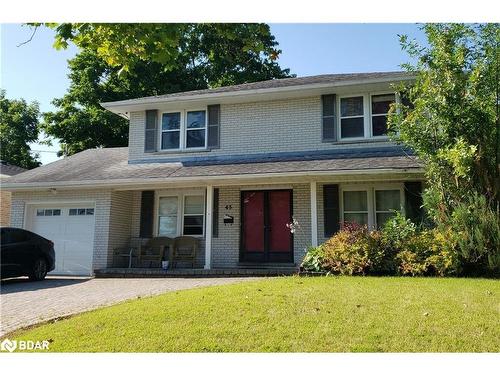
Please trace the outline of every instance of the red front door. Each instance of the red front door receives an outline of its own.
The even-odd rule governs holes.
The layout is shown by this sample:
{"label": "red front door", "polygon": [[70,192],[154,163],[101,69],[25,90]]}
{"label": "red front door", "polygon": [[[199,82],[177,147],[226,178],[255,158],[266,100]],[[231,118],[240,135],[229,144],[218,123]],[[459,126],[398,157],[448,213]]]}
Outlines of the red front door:
{"label": "red front door", "polygon": [[287,225],[292,219],[292,190],[271,190],[269,191],[248,191],[242,192],[241,200],[242,214],[242,224],[241,261],[270,262],[293,262],[293,237]]}

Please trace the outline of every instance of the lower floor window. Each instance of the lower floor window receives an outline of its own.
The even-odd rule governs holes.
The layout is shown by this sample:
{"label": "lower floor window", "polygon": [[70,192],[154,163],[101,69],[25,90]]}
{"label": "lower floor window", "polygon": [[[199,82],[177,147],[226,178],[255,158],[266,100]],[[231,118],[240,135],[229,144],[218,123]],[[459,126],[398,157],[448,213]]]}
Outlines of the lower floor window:
{"label": "lower floor window", "polygon": [[355,223],[361,225],[367,225],[373,228],[382,228],[385,224],[396,212],[401,210],[402,198],[402,189],[397,187],[393,188],[378,188],[376,186],[357,190],[353,189],[343,190],[342,198],[343,210],[343,223]]}
{"label": "lower floor window", "polygon": [[159,212],[158,233],[160,236],[175,237],[177,234],[178,203],[178,199],[175,195],[171,197],[161,197],[159,200],[159,206],[158,210]]}
{"label": "lower floor window", "polygon": [[362,225],[368,225],[368,206],[367,191],[344,191],[344,222],[352,223],[356,223]]}
{"label": "lower floor window", "polygon": [[162,236],[173,237],[180,235],[185,235],[202,236],[204,233],[204,221],[205,199],[204,195],[181,195],[177,196],[164,196],[159,198],[158,207],[158,235]]}
{"label": "lower floor window", "polygon": [[400,190],[375,190],[375,216],[377,228],[382,228],[385,224],[391,217],[395,215],[395,212],[401,210],[401,205]]}

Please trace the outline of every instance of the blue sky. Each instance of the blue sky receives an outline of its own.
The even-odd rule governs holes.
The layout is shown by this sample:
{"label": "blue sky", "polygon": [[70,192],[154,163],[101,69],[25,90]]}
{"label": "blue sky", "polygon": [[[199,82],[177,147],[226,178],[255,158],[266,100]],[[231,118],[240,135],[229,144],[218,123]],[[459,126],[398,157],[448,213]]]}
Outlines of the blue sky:
{"label": "blue sky", "polygon": [[[283,51],[279,61],[282,67],[290,67],[292,73],[302,76],[319,74],[399,70],[401,64],[408,61],[406,54],[401,50],[397,35],[405,34],[422,42],[426,39],[416,24],[272,24],[271,29]],[[51,102],[54,98],[61,97],[69,87],[67,61],[78,52],[74,46],[62,51],[57,51],[52,48],[53,38],[53,31],[40,27],[30,43],[17,47],[21,43],[29,39],[32,32],[29,27],[16,24],[2,24],[1,32],[0,88],[6,89],[8,98],[23,98],[29,101],[38,100],[42,112],[53,109]],[[52,146],[33,145],[32,149],[47,151],[40,154],[43,164],[56,160],[57,142]]]}

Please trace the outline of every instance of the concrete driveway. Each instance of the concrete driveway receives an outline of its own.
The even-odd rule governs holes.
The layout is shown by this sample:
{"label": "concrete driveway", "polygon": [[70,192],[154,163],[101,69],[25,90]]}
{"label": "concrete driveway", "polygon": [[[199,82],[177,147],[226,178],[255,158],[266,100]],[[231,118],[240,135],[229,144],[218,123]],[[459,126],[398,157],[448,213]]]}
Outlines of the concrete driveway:
{"label": "concrete driveway", "polygon": [[125,300],[154,295],[172,291],[208,286],[255,280],[255,278],[174,278],[110,279],[47,277],[43,282],[31,282],[25,278],[5,280],[0,284],[0,337],[16,329],[53,319],[114,304]]}

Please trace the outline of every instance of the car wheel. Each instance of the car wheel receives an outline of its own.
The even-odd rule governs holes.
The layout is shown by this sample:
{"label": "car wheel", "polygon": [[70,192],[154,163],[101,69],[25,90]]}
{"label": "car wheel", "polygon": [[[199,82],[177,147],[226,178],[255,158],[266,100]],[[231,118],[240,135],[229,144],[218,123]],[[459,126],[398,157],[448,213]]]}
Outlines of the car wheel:
{"label": "car wheel", "polygon": [[41,258],[38,258],[33,264],[30,275],[29,274],[29,279],[33,281],[40,281],[44,279],[47,273],[47,263],[45,259]]}

